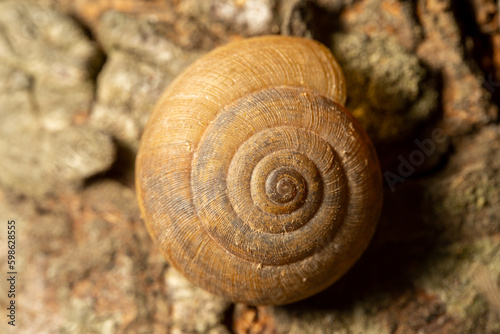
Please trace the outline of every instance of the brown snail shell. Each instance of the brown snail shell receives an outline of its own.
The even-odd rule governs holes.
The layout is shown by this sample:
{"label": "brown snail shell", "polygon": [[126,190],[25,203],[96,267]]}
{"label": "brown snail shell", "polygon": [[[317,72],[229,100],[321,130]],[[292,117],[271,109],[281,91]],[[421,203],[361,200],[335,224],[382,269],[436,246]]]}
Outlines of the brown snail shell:
{"label": "brown snail shell", "polygon": [[346,98],[344,79],[340,67],[327,48],[315,41],[293,37],[265,36],[235,42],[216,49],[194,63],[168,87],[157,104],[143,135],[136,166],[137,193],[144,219],[151,235],[169,262],[195,284],[231,300],[251,304],[285,304],[308,297],[324,289],[345,273],[361,255],[372,236],[380,213],[382,198],[381,172],[373,145],[360,125],[343,106]]}

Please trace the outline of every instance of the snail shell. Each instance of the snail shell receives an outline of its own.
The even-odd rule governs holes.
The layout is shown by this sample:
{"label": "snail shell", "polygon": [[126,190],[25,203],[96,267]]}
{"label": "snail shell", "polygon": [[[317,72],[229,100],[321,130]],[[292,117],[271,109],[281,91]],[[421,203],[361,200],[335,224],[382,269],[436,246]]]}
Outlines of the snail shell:
{"label": "snail shell", "polygon": [[337,62],[325,47],[315,41],[293,37],[266,36],[231,43],[213,51],[194,63],[168,87],[157,104],[143,135],[136,165],[136,178],[138,198],[143,216],[150,234],[169,262],[195,284],[231,300],[255,305],[288,303],[308,297],[327,287],[347,271],[360,256],[372,237],[381,208],[382,188],[380,169],[374,148],[362,127],[344,107],[346,96],[343,74]]}

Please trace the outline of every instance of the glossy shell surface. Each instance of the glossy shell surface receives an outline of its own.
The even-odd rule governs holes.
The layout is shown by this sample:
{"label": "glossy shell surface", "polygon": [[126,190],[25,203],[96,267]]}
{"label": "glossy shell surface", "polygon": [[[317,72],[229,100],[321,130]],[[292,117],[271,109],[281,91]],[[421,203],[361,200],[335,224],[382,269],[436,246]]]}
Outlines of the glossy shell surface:
{"label": "glossy shell surface", "polygon": [[136,183],[139,202],[147,228],[168,261],[194,283],[231,300],[251,304],[284,304],[305,298],[324,289],[346,272],[365,250],[373,233],[380,213],[382,194],[380,170],[375,151],[364,130],[344,107],[346,95],[342,71],[328,49],[314,41],[300,38],[268,36],[234,42],[213,51],[194,63],[169,86],[155,107],[142,138],[136,166]]}

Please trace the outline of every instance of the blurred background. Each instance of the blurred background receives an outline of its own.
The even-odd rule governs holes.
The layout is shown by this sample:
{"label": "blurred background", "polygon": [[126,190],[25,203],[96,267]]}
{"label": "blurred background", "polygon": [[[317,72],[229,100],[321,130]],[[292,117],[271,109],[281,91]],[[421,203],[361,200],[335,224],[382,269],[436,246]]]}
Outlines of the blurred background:
{"label": "blurred background", "polygon": [[[142,0],[39,0],[0,1],[0,271],[8,278],[8,221],[16,221],[16,327],[8,325],[9,281],[0,279],[1,333],[463,333],[500,333],[500,128],[497,105],[500,100],[500,33],[497,1],[491,0],[311,0]],[[347,108],[362,122],[377,147],[384,177],[385,199],[383,212],[374,240],[359,262],[338,282],[324,292],[298,303],[280,307],[256,307],[230,303],[191,285],[167,264],[152,242],[139,215],[134,188],[134,161],[143,128],[154,104],[165,87],[189,64],[215,47],[234,40],[265,34],[295,35],[316,39],[329,47],[344,69],[348,92]]]}

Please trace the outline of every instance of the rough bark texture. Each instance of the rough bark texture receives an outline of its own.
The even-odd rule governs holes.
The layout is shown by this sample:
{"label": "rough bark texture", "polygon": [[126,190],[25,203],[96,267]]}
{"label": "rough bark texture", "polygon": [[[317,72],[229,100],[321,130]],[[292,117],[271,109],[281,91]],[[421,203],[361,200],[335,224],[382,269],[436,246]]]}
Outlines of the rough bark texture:
{"label": "rough bark texture", "polygon": [[[492,0],[420,0],[416,1],[390,0],[279,0],[147,1],[61,0],[0,1],[0,254],[1,272],[7,272],[7,220],[17,221],[17,327],[8,326],[3,312],[0,332],[39,333],[494,333],[500,333],[500,128],[497,105],[500,100],[500,38],[498,3]],[[282,307],[257,307],[234,305],[191,285],[168,266],[152,243],[139,215],[133,186],[134,160],[140,137],[151,108],[164,88],[190,63],[214,47],[244,37],[277,33],[311,37],[326,44],[343,65],[348,85],[348,107],[366,127],[378,148],[385,180],[385,204],[377,232],[364,256],[337,284],[308,300]],[[0,309],[7,308],[8,281],[0,280]]]}

